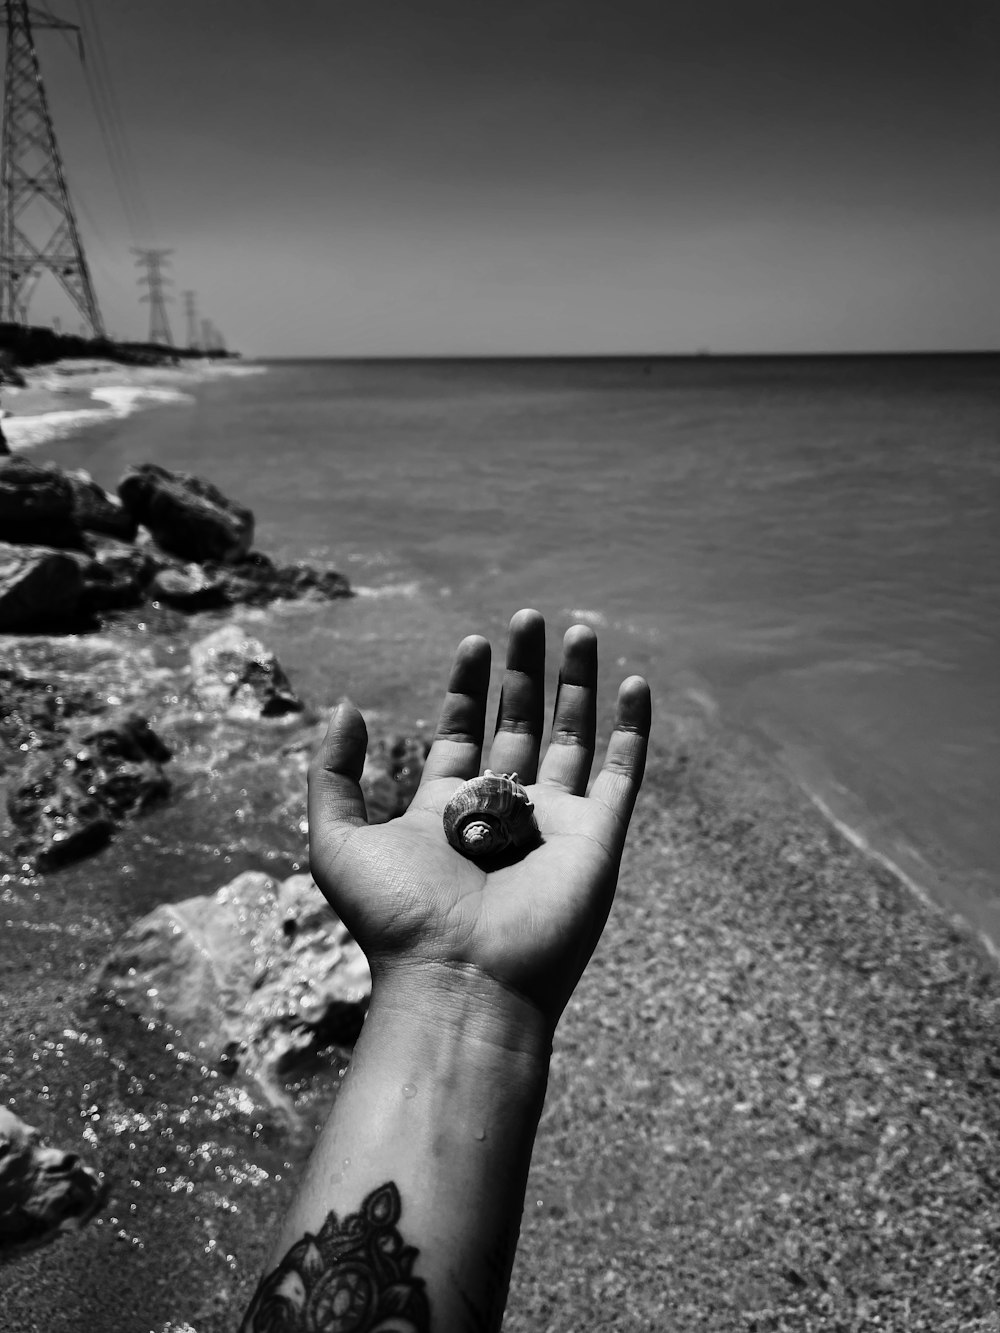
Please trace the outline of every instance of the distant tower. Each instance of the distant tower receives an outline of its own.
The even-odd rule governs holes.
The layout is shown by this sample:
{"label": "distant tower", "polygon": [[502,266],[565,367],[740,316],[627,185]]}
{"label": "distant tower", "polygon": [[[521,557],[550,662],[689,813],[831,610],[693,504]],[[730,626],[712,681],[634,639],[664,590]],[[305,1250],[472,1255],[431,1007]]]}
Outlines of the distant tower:
{"label": "distant tower", "polygon": [[209,353],[215,350],[215,340],[216,334],[211,320],[204,318],[201,320],[202,340],[202,347],[205,352]]}
{"label": "distant tower", "polygon": [[145,266],[145,273],[138,281],[147,285],[147,293],[139,300],[150,305],[149,343],[172,347],[174,346],[166,311],[166,301],[172,299],[164,295],[163,286],[171,280],[162,272],[162,268],[172,251],[167,249],[134,249],[138,266]]}
{"label": "distant tower", "polygon": [[194,291],[187,290],[183,292],[186,319],[187,323],[187,349],[197,351],[199,347],[197,329],[196,296]]}
{"label": "distant tower", "polygon": [[4,0],[7,38],[0,175],[0,321],[26,323],[31,296],[44,270],[50,271],[70,297],[94,337],[104,336],[104,328],[69,195],[32,35],[32,21],[39,28],[67,29],[80,33],[77,26],[30,7],[27,0]]}

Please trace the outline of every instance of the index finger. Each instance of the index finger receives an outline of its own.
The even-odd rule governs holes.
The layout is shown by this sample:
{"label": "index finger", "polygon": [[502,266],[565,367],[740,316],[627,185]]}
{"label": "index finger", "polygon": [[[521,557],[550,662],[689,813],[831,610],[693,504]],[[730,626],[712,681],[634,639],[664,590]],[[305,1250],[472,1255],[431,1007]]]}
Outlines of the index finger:
{"label": "index finger", "polygon": [[489,641],[481,636],[471,635],[462,640],[457,649],[435,736],[423,768],[420,785],[442,777],[451,777],[466,780],[479,774],[485,726],[487,696],[489,685],[491,653]]}

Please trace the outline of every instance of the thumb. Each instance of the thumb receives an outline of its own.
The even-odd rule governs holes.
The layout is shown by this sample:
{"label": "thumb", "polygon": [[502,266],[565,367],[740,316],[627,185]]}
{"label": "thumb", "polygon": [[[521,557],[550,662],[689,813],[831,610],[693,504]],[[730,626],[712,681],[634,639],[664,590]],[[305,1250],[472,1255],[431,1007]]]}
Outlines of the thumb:
{"label": "thumb", "polygon": [[362,714],[346,699],[332,713],[326,734],[310,765],[308,807],[310,841],[314,851],[335,852],[354,827],[368,824],[365,801],[359,784],[365,761],[368,736]]}

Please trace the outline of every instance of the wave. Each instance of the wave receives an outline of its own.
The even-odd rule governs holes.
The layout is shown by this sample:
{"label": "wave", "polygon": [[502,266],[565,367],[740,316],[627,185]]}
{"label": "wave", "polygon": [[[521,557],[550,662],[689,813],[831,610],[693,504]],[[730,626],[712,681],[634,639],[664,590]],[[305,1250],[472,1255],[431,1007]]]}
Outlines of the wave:
{"label": "wave", "polygon": [[105,406],[57,410],[28,415],[10,415],[3,418],[3,433],[9,444],[19,450],[31,449],[58,439],[63,439],[91,426],[125,418],[143,407],[172,404],[187,404],[194,401],[191,395],[175,388],[146,385],[107,385],[90,390],[90,398]]}
{"label": "wave", "polygon": [[600,611],[587,608],[562,608],[562,614],[573,618],[578,621],[597,627],[606,627],[608,623],[607,617]]}
{"label": "wave", "polygon": [[388,584],[381,586],[353,585],[353,592],[358,596],[373,599],[392,597],[415,598],[421,589],[418,581],[409,581]]}
{"label": "wave", "polygon": [[191,403],[195,400],[191,395],[175,388],[156,386],[113,385],[95,388],[91,391],[90,398],[107,403],[117,416],[126,416],[144,404]]}

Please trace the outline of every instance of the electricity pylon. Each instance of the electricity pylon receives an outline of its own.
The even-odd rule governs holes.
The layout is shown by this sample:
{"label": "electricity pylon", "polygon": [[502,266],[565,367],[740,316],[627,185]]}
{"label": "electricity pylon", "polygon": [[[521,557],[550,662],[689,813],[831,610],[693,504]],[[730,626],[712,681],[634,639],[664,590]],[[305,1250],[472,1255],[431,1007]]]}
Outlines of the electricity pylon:
{"label": "electricity pylon", "polygon": [[183,292],[187,328],[187,349],[192,350],[199,350],[197,327],[196,296],[195,291],[187,290]]}
{"label": "electricity pylon", "polygon": [[[43,272],[51,272],[79,310],[94,337],[104,337],[104,328],[69,194],[32,35],[32,24],[40,28],[68,29],[79,34],[78,26],[58,19],[23,0],[4,0],[7,39],[0,176],[0,321],[26,323],[30,299]],[[28,234],[29,227],[41,238],[35,243]]]}
{"label": "electricity pylon", "polygon": [[138,256],[136,264],[145,266],[146,272],[139,279],[140,284],[145,282],[148,293],[140,298],[140,302],[150,304],[149,343],[173,347],[173,340],[167,317],[165,302],[171,298],[164,296],[163,285],[171,280],[161,270],[172,250],[134,248],[133,252]]}

